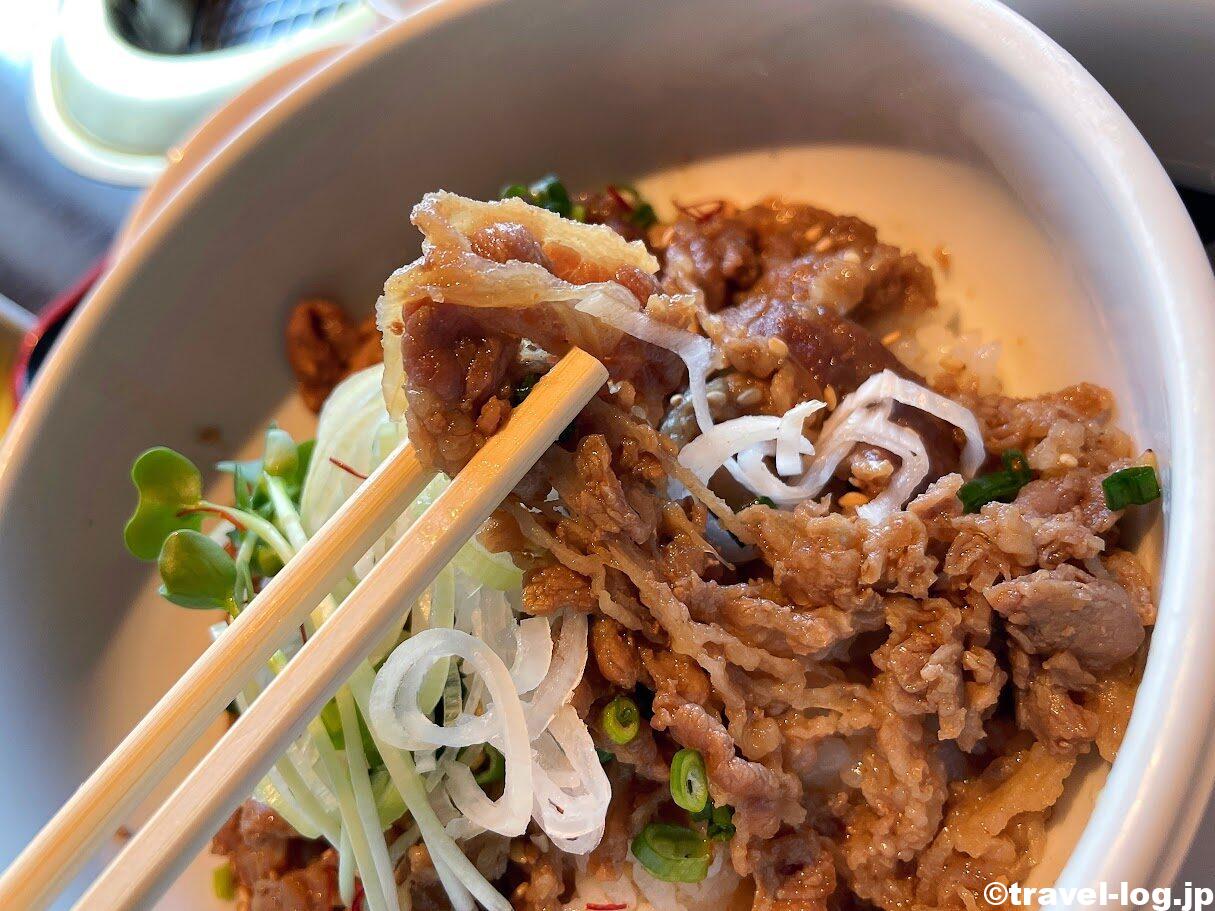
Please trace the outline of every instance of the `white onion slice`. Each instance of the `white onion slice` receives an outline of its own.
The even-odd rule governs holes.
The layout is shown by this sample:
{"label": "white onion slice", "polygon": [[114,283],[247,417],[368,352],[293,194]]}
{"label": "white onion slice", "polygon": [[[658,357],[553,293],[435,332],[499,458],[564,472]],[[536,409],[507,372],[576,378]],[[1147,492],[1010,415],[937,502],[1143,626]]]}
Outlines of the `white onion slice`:
{"label": "white onion slice", "polygon": [[802,481],[806,485],[820,490],[831,478],[840,463],[858,443],[879,446],[890,451],[901,460],[900,467],[881,495],[858,509],[856,514],[866,521],[876,524],[902,505],[928,475],[929,464],[922,440],[915,432],[890,420],[892,403],[887,400],[875,407],[851,412],[846,420],[824,432],[819,441],[819,451]]}
{"label": "white onion slice", "polygon": [[959,428],[965,436],[966,441],[960,460],[961,473],[966,477],[972,477],[986,459],[986,450],[979,424],[973,413],[959,403],[898,375],[888,369],[868,378],[861,386],[842,401],[823,427],[822,437],[827,436],[834,428],[845,421],[857,410],[884,401],[898,402],[939,418]]}
{"label": "white onion slice", "polygon": [[568,702],[583,675],[587,659],[587,641],[588,623],[586,615],[574,612],[565,612],[557,642],[553,652],[553,660],[544,679],[523,705],[529,734],[533,739],[549,727],[560,708]]}
{"label": "white onion slice", "polygon": [[[441,745],[455,747],[487,742],[501,750],[506,761],[506,779],[503,796],[489,807],[470,798],[460,810],[478,814],[474,822],[508,837],[523,833],[531,816],[531,750],[526,717],[508,670],[498,655],[476,637],[458,630],[437,628],[423,631],[397,647],[377,675],[370,697],[369,720],[379,738],[404,749],[426,749]],[[462,657],[466,670],[475,671],[485,682],[493,703],[484,715],[447,727],[436,725],[418,709],[418,695],[428,670],[440,659]]]}
{"label": "white onion slice", "polygon": [[631,336],[678,355],[683,361],[689,373],[689,396],[692,401],[698,424],[703,434],[714,426],[707,399],[707,376],[716,367],[716,350],[711,341],[703,336],[664,323],[649,316],[639,308],[634,297],[621,285],[622,295],[610,294],[597,290],[576,304],[575,308]]}
{"label": "white onion slice", "polygon": [[548,621],[541,617],[532,617],[518,623],[516,629],[517,645],[514,660],[509,671],[518,694],[526,694],[536,689],[545,678],[549,671],[553,655],[553,642]]}
{"label": "white onion slice", "polygon": [[[486,829],[508,836],[521,834],[532,816],[561,849],[583,853],[590,851],[601,841],[611,792],[588,729],[568,703],[586,665],[588,621],[584,614],[565,613],[555,646],[548,621],[538,617],[497,627],[515,641],[512,668],[487,643],[463,630],[436,628],[422,631],[396,648],[377,676],[370,695],[368,717],[376,737],[388,743],[413,751],[491,744],[502,751],[506,765],[504,795],[495,802],[487,797],[465,762],[441,760],[427,781],[437,797],[444,793],[460,816],[450,822],[464,838]],[[468,692],[462,712],[438,726],[418,706],[418,694],[435,663],[456,657],[463,659]],[[495,592],[483,605],[491,610],[460,619],[477,626],[503,597]],[[520,701],[519,692],[530,692],[530,699]]]}
{"label": "white onion slice", "polygon": [[740,417],[715,425],[685,445],[680,451],[678,460],[703,483],[707,483],[715,472],[737,453],[761,443],[775,440],[780,426],[780,417],[765,415],[753,415]]}
{"label": "white onion slice", "polygon": [[535,789],[533,813],[539,824],[559,848],[570,853],[582,854],[590,851],[602,837],[607,810],[611,799],[611,789],[588,730],[571,705],[560,709],[549,728],[536,742],[533,778]]}
{"label": "white onion slice", "polygon": [[775,457],[775,466],[778,474],[787,477],[799,474],[803,469],[802,460],[804,436],[803,427],[805,419],[827,406],[823,401],[809,400],[793,407],[780,417],[776,438]]}
{"label": "white onion slice", "polygon": [[[749,448],[738,454],[737,458],[726,462],[725,466],[734,478],[757,495],[770,498],[779,506],[793,505],[817,493],[822,485],[810,485],[800,481],[796,484],[790,485],[776,476],[765,460],[774,455],[775,445],[769,441]],[[814,448],[807,442],[802,450],[802,454],[812,454]]]}

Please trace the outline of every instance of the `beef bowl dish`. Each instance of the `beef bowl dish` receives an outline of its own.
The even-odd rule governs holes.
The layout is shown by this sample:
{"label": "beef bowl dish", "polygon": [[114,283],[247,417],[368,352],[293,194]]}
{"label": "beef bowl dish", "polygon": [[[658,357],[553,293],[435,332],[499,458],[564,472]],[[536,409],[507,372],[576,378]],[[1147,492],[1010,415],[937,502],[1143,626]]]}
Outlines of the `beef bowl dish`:
{"label": "beef bowl dish", "polygon": [[[1215,416],[1196,392],[1214,384],[1215,280],[1169,179],[1122,113],[1074,61],[1003,6],[986,0],[670,0],[442,0],[334,58],[215,153],[141,228],[64,332],[0,447],[0,805],[0,862],[8,863],[153,704],[402,442],[414,447],[436,477],[186,756],[193,767],[479,451],[552,389],[549,370],[574,347],[601,361],[610,378],[379,644],[154,905],[157,911],[509,911],[983,911],[995,902],[989,883],[1166,885],[1176,874],[1215,778],[1215,667],[1203,636],[1215,574],[1215,489],[1205,483]],[[179,783],[186,762],[118,830],[57,907],[69,904]]]}
{"label": "beef bowl dish", "polygon": [[[520,910],[732,908],[775,911],[989,907],[985,885],[1021,881],[1041,856],[1046,824],[1077,762],[1089,755],[1113,762],[1130,715],[1156,612],[1148,571],[1123,544],[1122,519],[1160,499],[1154,455],[1117,427],[1113,394],[1086,382],[1026,399],[1002,392],[999,340],[949,332],[929,265],[887,243],[863,220],[779,197],[742,207],[724,199],[666,205],[668,221],[632,186],[572,194],[553,176],[482,202],[439,190],[412,208],[423,256],[391,274],[373,314],[358,320],[330,300],[301,300],[286,325],[286,348],[304,403],[320,412],[315,440],[299,441],[272,425],[260,459],[220,464],[233,478],[228,502],[201,500],[201,472],[173,449],[151,448],[134,462],[139,505],[125,531],[130,551],[158,563],[166,597],[189,608],[220,608],[233,618],[401,439],[410,439],[437,479],[354,570],[353,585],[574,345],[601,359],[611,378],[417,603],[401,606],[402,622],[214,839],[224,891],[250,911],[483,907]],[[271,677],[350,589],[338,590],[265,673]],[[231,711],[257,696],[254,681]]]}

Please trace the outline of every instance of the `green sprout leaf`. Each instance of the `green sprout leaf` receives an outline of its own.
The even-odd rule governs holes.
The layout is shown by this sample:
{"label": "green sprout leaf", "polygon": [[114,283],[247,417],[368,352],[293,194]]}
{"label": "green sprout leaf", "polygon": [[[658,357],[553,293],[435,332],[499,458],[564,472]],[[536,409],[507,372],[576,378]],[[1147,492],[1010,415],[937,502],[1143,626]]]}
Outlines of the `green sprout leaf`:
{"label": "green sprout leaf", "polygon": [[308,440],[300,443],[296,446],[297,458],[297,464],[295,472],[290,476],[285,478],[285,484],[288,494],[294,503],[299,506],[305,479],[307,475],[315,445],[315,440]]}
{"label": "green sprout leaf", "polygon": [[216,467],[219,471],[233,474],[234,501],[237,508],[245,511],[254,512],[268,500],[263,481],[263,464],[261,459],[244,461],[224,461],[217,463]]}
{"label": "green sprout leaf", "polygon": [[167,447],[156,447],[146,451],[137,458],[132,467],[131,477],[140,497],[137,508],[125,526],[124,539],[127,549],[139,559],[151,562],[157,559],[168,536],[175,531],[183,529],[198,530],[201,526],[202,516],[183,513],[197,504],[202,498],[202,477],[196,466],[184,456]]}
{"label": "green sprout leaf", "polygon": [[176,605],[191,608],[217,608],[236,614],[234,592],[237,576],[235,562],[223,547],[211,538],[195,530],[176,530],[168,536],[159,555],[158,566],[162,580],[161,595]]}

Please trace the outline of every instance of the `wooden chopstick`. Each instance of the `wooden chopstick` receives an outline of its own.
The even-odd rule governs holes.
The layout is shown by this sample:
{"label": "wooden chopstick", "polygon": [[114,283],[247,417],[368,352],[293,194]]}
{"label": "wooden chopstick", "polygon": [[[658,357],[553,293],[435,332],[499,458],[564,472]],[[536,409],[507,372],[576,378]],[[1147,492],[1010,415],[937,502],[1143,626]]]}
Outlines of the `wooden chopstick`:
{"label": "wooden chopstick", "polygon": [[139,908],[165,889],[294,740],[377,643],[399,625],[402,606],[416,599],[608,378],[605,368],[591,356],[574,348],[537,384],[503,429],[491,439],[399,541],[386,554],[236,722],[74,907],[83,911]]}
{"label": "wooden chopstick", "polygon": [[175,765],[259,668],[263,667],[313,609],[346,577],[350,567],[380,538],[433,477],[433,471],[423,467],[411,447],[400,445],[292,560],[290,568],[282,570],[158,702],[37,835],[0,877],[0,908],[30,911],[45,907],[148,793]]}

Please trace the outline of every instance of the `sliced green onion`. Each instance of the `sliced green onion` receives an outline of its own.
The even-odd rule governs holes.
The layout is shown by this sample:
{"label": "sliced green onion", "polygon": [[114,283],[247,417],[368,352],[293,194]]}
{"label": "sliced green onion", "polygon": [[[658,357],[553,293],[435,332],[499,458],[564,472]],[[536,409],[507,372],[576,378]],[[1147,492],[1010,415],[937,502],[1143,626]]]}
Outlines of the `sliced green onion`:
{"label": "sliced green onion", "polygon": [[640,728],[640,714],[637,704],[627,696],[617,696],[602,709],[601,724],[604,733],[614,742],[621,745],[628,744],[638,735]]}
{"label": "sliced green onion", "polygon": [[511,400],[512,406],[519,406],[530,393],[540,379],[540,375],[533,373],[524,376],[512,387]]}
{"label": "sliced green onion", "polygon": [[483,748],[483,753],[486,759],[486,766],[474,774],[474,781],[483,788],[503,781],[505,777],[505,762],[503,754],[491,745],[486,744]]}
{"label": "sliced green onion", "polygon": [[645,229],[650,227],[658,222],[658,216],[650,203],[642,201],[637,206],[633,213],[629,216],[629,220],[639,227]]}
{"label": "sliced green onion", "polygon": [[631,852],[649,873],[659,879],[668,882],[694,883],[702,881],[707,874],[712,857],[712,847],[708,840],[689,828],[663,823],[650,823],[641,830],[631,843]]}
{"label": "sliced green onion", "polygon": [[672,760],[670,770],[670,790],[675,803],[682,808],[692,813],[698,813],[704,810],[709,803],[708,778],[703,755],[697,750],[685,748],[677,752]]}
{"label": "sliced green onion", "polygon": [[760,496],[753,501],[751,505],[753,506],[757,505],[775,509],[776,505],[775,501],[766,496]]}
{"label": "sliced green onion", "polygon": [[959,490],[958,496],[966,513],[976,513],[989,502],[1011,502],[1023,487],[1033,479],[1033,472],[1029,467],[1024,455],[1020,450],[1011,449],[1004,452],[1002,458],[1004,470],[977,477],[963,484]]}
{"label": "sliced green onion", "polygon": [[405,814],[407,809],[403,799],[383,767],[379,767],[370,773],[372,789],[381,825],[384,830],[388,829]]}
{"label": "sliced green onion", "polygon": [[1133,466],[1115,472],[1102,480],[1102,486],[1108,507],[1112,510],[1121,510],[1131,505],[1145,505],[1161,497],[1161,490],[1155,470],[1150,466]]}
{"label": "sliced green onion", "polygon": [[614,759],[614,754],[599,748],[596,748],[596,753],[601,765],[606,765]]}
{"label": "sliced green onion", "polygon": [[562,182],[554,175],[549,174],[528,186],[521,184],[511,184],[503,187],[499,195],[499,199],[520,198],[532,205],[545,209],[567,218],[584,213],[576,213],[568,191]]}
{"label": "sliced green onion", "polygon": [[212,881],[213,890],[217,898],[223,901],[233,901],[236,896],[236,884],[232,868],[227,862],[213,870]]}
{"label": "sliced green onion", "polygon": [[715,841],[729,841],[735,833],[736,828],[732,821],[734,811],[733,807],[727,805],[713,808],[707,829],[708,838]]}

